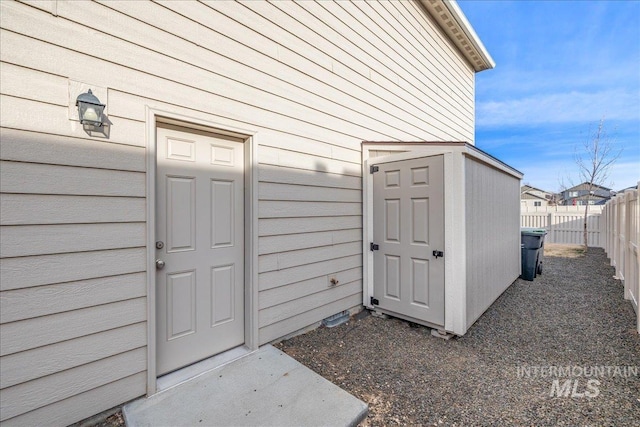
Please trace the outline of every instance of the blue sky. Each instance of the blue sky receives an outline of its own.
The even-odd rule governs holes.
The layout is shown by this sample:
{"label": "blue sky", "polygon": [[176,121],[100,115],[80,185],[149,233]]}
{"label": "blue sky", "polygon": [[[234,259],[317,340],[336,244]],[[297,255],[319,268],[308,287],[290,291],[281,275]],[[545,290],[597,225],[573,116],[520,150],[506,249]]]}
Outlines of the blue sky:
{"label": "blue sky", "polygon": [[458,3],[497,64],[495,69],[476,74],[476,146],[525,173],[523,182],[550,191],[557,191],[562,181],[566,184],[580,182],[574,158],[575,148],[580,147],[601,118],[605,118],[605,128],[616,148],[623,150],[605,185],[617,190],[635,185],[640,179],[640,1],[509,1],[459,0]]}

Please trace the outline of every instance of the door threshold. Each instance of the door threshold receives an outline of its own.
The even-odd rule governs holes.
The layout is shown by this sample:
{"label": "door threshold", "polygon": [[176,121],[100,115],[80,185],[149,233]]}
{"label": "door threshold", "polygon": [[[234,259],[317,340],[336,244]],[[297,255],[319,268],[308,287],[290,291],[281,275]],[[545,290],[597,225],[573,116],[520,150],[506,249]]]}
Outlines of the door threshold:
{"label": "door threshold", "polygon": [[253,352],[249,347],[243,345],[231,349],[224,352],[169,373],[157,378],[156,383],[156,393],[162,392],[196,378],[210,371],[221,367]]}

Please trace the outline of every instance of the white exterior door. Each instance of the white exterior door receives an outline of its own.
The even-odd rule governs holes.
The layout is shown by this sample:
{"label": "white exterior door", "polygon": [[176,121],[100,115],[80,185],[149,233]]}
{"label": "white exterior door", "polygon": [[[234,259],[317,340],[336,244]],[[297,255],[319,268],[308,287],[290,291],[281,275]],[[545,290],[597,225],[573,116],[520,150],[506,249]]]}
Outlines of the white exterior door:
{"label": "white exterior door", "polygon": [[444,251],[444,170],[443,155],[377,164],[378,170],[373,173],[373,245],[373,264],[374,304],[383,311],[437,326],[444,326],[444,261],[440,252]]}
{"label": "white exterior door", "polygon": [[239,139],[166,125],[157,128],[156,229],[156,296],[157,374],[161,375],[244,343],[244,168],[243,143]]}

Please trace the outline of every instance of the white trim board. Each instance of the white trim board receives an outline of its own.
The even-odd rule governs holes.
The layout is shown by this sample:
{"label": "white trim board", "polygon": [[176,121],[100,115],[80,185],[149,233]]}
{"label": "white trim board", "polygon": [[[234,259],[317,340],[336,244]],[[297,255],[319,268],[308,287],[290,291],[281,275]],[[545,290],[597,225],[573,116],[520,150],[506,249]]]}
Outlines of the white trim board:
{"label": "white trim board", "polygon": [[156,327],[155,244],[155,193],[156,171],[156,129],[159,122],[177,125],[190,129],[199,130],[237,137],[244,140],[245,162],[245,331],[245,348],[251,351],[258,349],[258,198],[257,149],[258,145],[257,130],[239,127],[227,120],[216,117],[220,122],[199,119],[175,112],[155,109],[146,105],[146,148],[147,178],[146,182],[147,218],[147,333],[147,397],[159,391],[156,373]]}

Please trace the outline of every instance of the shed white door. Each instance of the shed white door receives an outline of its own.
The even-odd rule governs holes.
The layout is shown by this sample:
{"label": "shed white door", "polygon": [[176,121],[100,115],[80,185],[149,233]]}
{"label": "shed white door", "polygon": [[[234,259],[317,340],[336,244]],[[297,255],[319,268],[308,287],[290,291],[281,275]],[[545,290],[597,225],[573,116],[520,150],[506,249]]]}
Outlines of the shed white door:
{"label": "shed white door", "polygon": [[444,259],[434,255],[434,251],[444,251],[444,172],[443,155],[378,164],[373,176],[373,241],[379,248],[373,252],[374,294],[378,307],[384,311],[410,317],[419,321],[435,325],[444,325]]}
{"label": "shed white door", "polygon": [[244,343],[244,171],[243,144],[241,140],[172,126],[162,126],[157,129],[156,236],[156,259],[157,334],[157,375],[163,374],[237,346]]}

